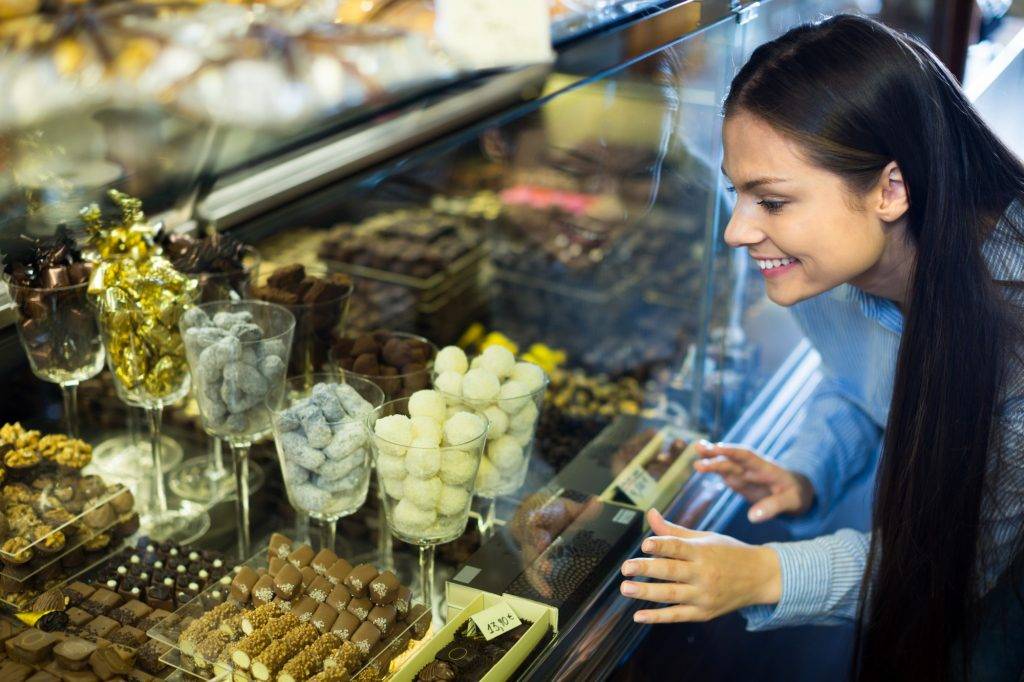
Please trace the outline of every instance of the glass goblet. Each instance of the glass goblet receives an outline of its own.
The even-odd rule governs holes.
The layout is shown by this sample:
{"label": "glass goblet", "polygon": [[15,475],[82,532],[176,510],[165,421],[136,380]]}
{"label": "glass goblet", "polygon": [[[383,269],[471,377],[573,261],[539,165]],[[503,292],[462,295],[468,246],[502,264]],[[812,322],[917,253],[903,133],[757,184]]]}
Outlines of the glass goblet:
{"label": "glass goblet", "polygon": [[[433,365],[433,360],[438,351],[437,346],[424,337],[404,332],[374,332],[375,341],[383,348],[389,340],[393,338],[422,345],[427,350],[427,361],[421,368],[408,372],[401,372],[394,374],[371,374],[359,373],[345,366],[351,363],[345,359],[356,339],[343,339],[331,349],[329,357],[330,364],[350,376],[371,381],[379,386],[384,393],[385,400],[389,401],[409,397],[414,391],[430,387]],[[383,491],[378,487],[378,535],[376,564],[384,570],[394,570],[393,541],[387,525],[383,501]]]}
{"label": "glass goblet", "polygon": [[[209,453],[187,459],[172,470],[168,478],[168,484],[172,491],[180,497],[207,506],[220,500],[232,498],[234,493],[232,472],[225,466],[221,438],[209,437]],[[257,281],[261,259],[257,249],[247,245],[242,251],[242,269],[218,272],[202,272],[195,275],[199,286],[199,302],[234,301],[250,298],[251,289]],[[254,493],[262,486],[264,478],[262,470],[257,464],[250,463],[250,493]]]}
{"label": "glass goblet", "polygon": [[300,376],[289,379],[284,400],[273,407],[274,437],[289,501],[297,511],[317,520],[321,528],[321,547],[336,551],[336,528],[338,520],[355,512],[366,502],[372,464],[369,439],[365,429],[366,415],[384,403],[384,394],[378,386],[369,380],[333,373],[314,373],[312,387],[307,386],[310,377]]}
{"label": "glass goblet", "polygon": [[289,304],[285,306],[296,317],[296,326],[295,339],[289,365],[289,376],[306,375],[308,385],[311,386],[311,374],[319,372],[327,361],[332,340],[341,336],[346,320],[353,288],[350,284],[341,294],[310,303]]}
{"label": "glass goblet", "polygon": [[[444,398],[449,410],[465,407],[484,414],[488,419],[487,447],[477,474],[475,495],[486,499],[486,508],[479,520],[479,530],[485,539],[493,533],[496,516],[496,499],[501,496],[512,495],[521,488],[525,480],[533,450],[536,429],[545,399],[548,382],[546,374],[539,387],[533,390],[511,391],[504,390],[500,397],[488,401],[474,400],[438,388],[435,376],[435,388]],[[510,380],[506,385],[513,385]]]}
{"label": "glass goblet", "polygon": [[458,428],[449,427],[455,415],[438,427],[444,435],[440,445],[431,447],[412,446],[407,398],[384,403],[367,418],[367,427],[370,431],[379,484],[384,491],[384,502],[388,525],[395,537],[419,548],[419,586],[422,600],[434,612],[434,562],[436,546],[455,540],[463,534],[467,524],[478,470],[484,453],[488,423],[485,415],[468,410],[460,411],[471,415],[474,419],[463,419]]}
{"label": "glass goblet", "polygon": [[295,317],[282,306],[253,300],[209,302],[192,308],[183,315],[180,324],[204,431],[213,436],[225,440],[231,449],[234,465],[239,558],[250,556],[250,525],[248,455],[252,443],[270,434],[272,427],[267,402],[279,400],[284,391],[287,360],[295,327]]}
{"label": "glass goblet", "polygon": [[169,506],[163,475],[161,426],[164,407],[179,401],[187,395],[189,388],[189,375],[176,319],[181,310],[164,310],[161,317],[142,308],[119,289],[107,289],[99,296],[97,314],[107,359],[119,397],[130,406],[140,406],[145,410],[149,424],[152,486],[151,501],[148,510],[139,517],[143,533],[158,541],[169,540],[185,543],[195,540],[210,528],[210,517],[204,512]]}
{"label": "glass goblet", "polygon": [[42,380],[59,385],[62,391],[66,429],[69,436],[77,438],[80,432],[77,408],[77,388],[80,382],[96,376],[103,369],[104,355],[102,341],[93,307],[88,295],[88,281],[77,284],[51,288],[34,288],[7,284],[18,315],[16,327],[20,341],[26,353],[33,373]]}

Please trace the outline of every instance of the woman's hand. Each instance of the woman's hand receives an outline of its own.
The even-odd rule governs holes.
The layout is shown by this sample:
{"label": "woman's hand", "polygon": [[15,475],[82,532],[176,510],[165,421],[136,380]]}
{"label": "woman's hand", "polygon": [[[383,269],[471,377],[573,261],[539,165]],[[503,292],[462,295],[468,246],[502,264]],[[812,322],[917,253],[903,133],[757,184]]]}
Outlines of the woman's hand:
{"label": "woman's hand", "polygon": [[636,558],[624,562],[621,571],[624,576],[652,578],[660,582],[622,581],[620,591],[627,597],[671,605],[663,608],[639,610],[634,615],[634,621],[642,623],[660,623],[705,621],[747,606],[777,603],[781,592],[781,575],[778,557],[771,548],[748,545],[732,538],[713,533],[693,531],[667,521],[653,508],[646,514],[655,536],[643,540],[642,550],[651,558]]}
{"label": "woman's hand", "polygon": [[728,486],[746,499],[751,505],[747,518],[753,523],[763,522],[782,514],[803,514],[812,506],[815,492],[807,479],[765,459],[748,449],[736,446],[703,442],[698,444],[697,451],[701,458],[694,463],[696,471],[720,474]]}

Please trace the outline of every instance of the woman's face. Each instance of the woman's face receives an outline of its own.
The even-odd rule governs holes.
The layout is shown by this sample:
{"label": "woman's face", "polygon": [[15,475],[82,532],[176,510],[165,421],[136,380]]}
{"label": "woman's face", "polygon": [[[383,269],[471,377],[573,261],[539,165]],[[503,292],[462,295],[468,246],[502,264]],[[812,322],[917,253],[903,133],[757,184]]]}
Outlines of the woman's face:
{"label": "woman's face", "polygon": [[873,196],[854,197],[838,175],[811,165],[802,155],[797,144],[779,133],[760,118],[742,111],[729,116],[724,123],[724,172],[735,189],[737,201],[724,238],[731,247],[746,247],[765,278],[767,296],[777,304],[789,306],[848,282],[855,284],[871,275],[872,271],[880,262],[887,243],[885,224],[873,207]]}

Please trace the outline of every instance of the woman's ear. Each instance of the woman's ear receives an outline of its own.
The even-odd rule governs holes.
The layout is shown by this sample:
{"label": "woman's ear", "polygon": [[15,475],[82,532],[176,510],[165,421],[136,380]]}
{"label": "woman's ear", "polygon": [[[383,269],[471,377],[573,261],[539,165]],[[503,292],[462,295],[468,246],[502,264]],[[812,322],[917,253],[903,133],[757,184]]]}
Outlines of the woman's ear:
{"label": "woman's ear", "polygon": [[896,162],[892,160],[883,170],[880,177],[879,198],[876,210],[881,220],[888,223],[895,222],[903,218],[909,208],[909,194],[901,172]]}

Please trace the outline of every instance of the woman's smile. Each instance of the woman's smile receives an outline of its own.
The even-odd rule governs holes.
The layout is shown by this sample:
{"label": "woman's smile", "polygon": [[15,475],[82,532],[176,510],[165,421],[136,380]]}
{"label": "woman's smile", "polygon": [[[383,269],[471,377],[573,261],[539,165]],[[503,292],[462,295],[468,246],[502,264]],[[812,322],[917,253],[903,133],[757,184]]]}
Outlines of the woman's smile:
{"label": "woman's smile", "polygon": [[768,258],[752,255],[762,274],[767,278],[772,278],[781,276],[794,269],[799,265],[799,260],[791,257],[772,258]]}

